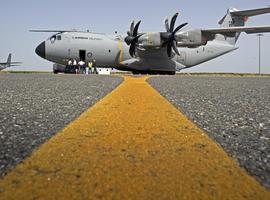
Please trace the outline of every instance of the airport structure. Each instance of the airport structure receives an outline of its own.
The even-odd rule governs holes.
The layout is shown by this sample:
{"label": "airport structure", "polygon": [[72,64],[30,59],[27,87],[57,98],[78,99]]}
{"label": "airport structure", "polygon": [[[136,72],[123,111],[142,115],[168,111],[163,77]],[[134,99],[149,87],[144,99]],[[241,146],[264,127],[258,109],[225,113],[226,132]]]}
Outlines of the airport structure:
{"label": "airport structure", "polygon": [[237,49],[236,43],[242,31],[250,34],[255,33],[270,32],[270,26],[257,26],[253,27],[245,26],[248,18],[270,12],[270,7],[265,8],[240,11],[234,8],[228,9],[226,15],[219,21],[220,27],[211,29],[198,29],[182,30],[188,23],[184,23],[174,28],[178,14],[177,12],[169,22],[168,17],[165,21],[165,32],[157,32],[139,33],[140,20],[138,23],[132,22],[129,30],[126,35],[121,35],[117,34],[113,35],[86,32],[62,30],[33,30],[33,32],[57,32],[47,40],[41,43],[36,49],[36,53],[41,57],[58,64],[58,68],[54,68],[54,72],[65,72],[65,67],[70,59],[81,60],[86,62],[90,62],[99,67],[110,68],[114,68],[120,70],[131,71],[135,73],[166,74],[175,74],[176,69],[186,69],[205,62],[233,51]]}

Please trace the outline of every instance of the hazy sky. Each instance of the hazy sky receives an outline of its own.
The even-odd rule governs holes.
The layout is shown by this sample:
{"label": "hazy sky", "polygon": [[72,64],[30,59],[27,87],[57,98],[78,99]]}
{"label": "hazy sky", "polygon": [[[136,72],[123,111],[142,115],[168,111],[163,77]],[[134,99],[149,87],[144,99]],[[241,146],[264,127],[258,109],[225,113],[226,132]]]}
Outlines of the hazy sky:
{"label": "hazy sky", "polygon": [[[1,0],[0,5],[1,9],[0,14],[0,61],[6,61],[9,52],[13,53],[13,60],[25,62],[22,67],[13,67],[12,69],[52,71],[52,63],[51,63],[37,56],[34,51],[38,44],[48,38],[50,34],[46,33],[30,33],[29,29],[68,29],[75,28],[78,30],[84,30],[89,29],[95,32],[113,33],[116,29],[119,33],[124,33],[128,30],[131,19],[142,20],[141,31],[164,31],[163,19],[167,16],[172,16],[176,11],[181,13],[177,23],[189,22],[188,28],[213,28],[218,27],[217,22],[225,15],[227,8],[232,7],[239,9],[248,9],[268,6],[270,4],[269,0],[223,0],[219,1],[209,0],[200,1],[190,0],[169,0],[165,1],[147,0],[117,0],[113,1],[103,0],[94,1],[90,0],[77,0],[75,1],[65,0]],[[240,49],[232,53],[203,64],[197,66],[187,71],[200,72],[248,72],[252,73],[258,71],[258,38],[254,35],[248,35],[244,33],[241,37],[237,44]],[[262,39],[262,73],[270,73],[270,34],[266,34]],[[270,14],[250,18],[248,25],[270,25]]]}

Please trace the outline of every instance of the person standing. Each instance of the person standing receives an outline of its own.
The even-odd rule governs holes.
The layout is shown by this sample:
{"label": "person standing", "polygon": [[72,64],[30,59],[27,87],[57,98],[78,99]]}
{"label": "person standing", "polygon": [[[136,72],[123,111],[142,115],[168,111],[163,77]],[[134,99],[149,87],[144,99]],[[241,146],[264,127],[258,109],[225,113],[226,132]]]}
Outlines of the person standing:
{"label": "person standing", "polygon": [[89,73],[89,68],[88,63],[85,68],[87,70],[85,71],[87,76]]}
{"label": "person standing", "polygon": [[77,66],[77,62],[75,58],[73,61],[73,65],[76,66]]}
{"label": "person standing", "polygon": [[73,62],[73,66],[75,69],[75,73],[78,74],[78,68],[76,59],[74,59]]}
{"label": "person standing", "polygon": [[67,73],[71,73],[71,71],[72,73],[73,63],[71,59],[69,59],[67,64],[65,72]]}
{"label": "person standing", "polygon": [[85,68],[84,70],[85,64],[86,63],[82,60],[80,60],[78,64],[79,68],[79,73],[83,74],[84,72],[85,74]]}
{"label": "person standing", "polygon": [[71,59],[69,59],[68,62],[68,66],[71,66],[73,64]]}
{"label": "person standing", "polygon": [[88,62],[88,68],[91,75],[92,73],[92,69],[93,63],[92,62]]}
{"label": "person standing", "polygon": [[98,74],[97,71],[96,64],[96,60],[94,60],[93,63],[93,72],[94,74]]}

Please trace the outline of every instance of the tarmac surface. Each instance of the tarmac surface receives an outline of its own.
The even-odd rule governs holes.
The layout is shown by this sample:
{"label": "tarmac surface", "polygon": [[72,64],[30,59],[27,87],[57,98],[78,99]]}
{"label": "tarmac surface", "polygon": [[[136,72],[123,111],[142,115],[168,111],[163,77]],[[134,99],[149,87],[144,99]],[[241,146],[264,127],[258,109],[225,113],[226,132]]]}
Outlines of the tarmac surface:
{"label": "tarmac surface", "polygon": [[108,95],[86,111],[34,151],[31,155],[22,161],[4,177],[0,181],[0,199],[118,199],[175,199],[192,200],[196,199],[205,200],[217,199],[228,200],[252,200],[256,199],[269,200],[270,192],[260,185],[254,178],[250,176],[214,142],[200,129],[180,112],[145,81],[147,77],[125,77],[124,82]]}
{"label": "tarmac surface", "polygon": [[[123,78],[106,76],[15,74],[0,75],[0,114],[0,162],[3,167],[0,182],[0,199],[185,199],[189,200],[198,199],[251,200],[255,199],[266,200],[270,199],[270,190],[267,191],[269,176],[269,78],[191,77],[176,76],[151,78],[149,82],[160,91],[160,93],[148,84],[146,76],[127,76]],[[240,162],[240,166],[234,159]]]}
{"label": "tarmac surface", "polygon": [[176,107],[203,130],[215,141],[223,147],[227,153],[240,163],[240,166],[244,167],[248,172],[266,187],[270,188],[270,78],[252,78],[230,77],[221,77],[172,76],[168,77],[163,77],[151,78],[148,82],[155,88]]}
{"label": "tarmac surface", "polygon": [[90,106],[94,104],[121,83],[123,79],[118,77],[100,76],[84,76],[41,74],[0,74],[0,177],[4,175],[6,171],[14,166],[32,152],[34,148],[44,142],[72,121]]}

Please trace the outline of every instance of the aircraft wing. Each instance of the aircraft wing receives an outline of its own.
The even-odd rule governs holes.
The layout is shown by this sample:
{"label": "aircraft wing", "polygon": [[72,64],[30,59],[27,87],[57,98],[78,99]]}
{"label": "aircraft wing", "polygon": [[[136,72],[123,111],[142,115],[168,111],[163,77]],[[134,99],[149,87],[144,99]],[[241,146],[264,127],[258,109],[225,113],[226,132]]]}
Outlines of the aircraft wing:
{"label": "aircraft wing", "polygon": [[253,27],[234,27],[222,28],[204,29],[202,31],[203,35],[207,36],[208,35],[221,34],[226,36],[231,37],[235,36],[235,34],[240,32],[244,32],[248,34],[261,33],[270,32],[270,26],[255,26]]}
{"label": "aircraft wing", "polygon": [[46,32],[49,33],[55,33],[53,32],[57,33],[72,32],[76,32],[76,30],[28,30],[31,32],[46,33]]}

